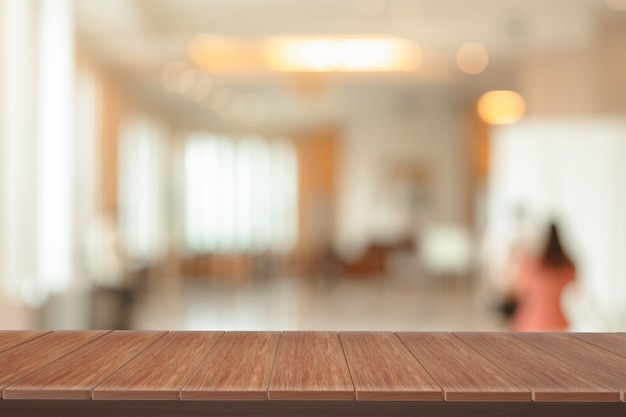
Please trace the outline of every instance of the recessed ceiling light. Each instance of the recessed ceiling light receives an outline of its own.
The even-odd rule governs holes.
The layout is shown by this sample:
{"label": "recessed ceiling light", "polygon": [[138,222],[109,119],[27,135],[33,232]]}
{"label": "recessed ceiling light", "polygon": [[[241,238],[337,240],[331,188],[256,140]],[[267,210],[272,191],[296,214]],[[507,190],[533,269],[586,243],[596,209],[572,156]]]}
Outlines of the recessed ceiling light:
{"label": "recessed ceiling light", "polygon": [[267,65],[274,71],[310,71],[314,72],[337,71],[346,72],[409,71],[417,67],[421,58],[421,51],[415,43],[407,40],[383,36],[379,37],[345,38],[313,38],[279,37],[270,39],[266,44],[265,53]]}

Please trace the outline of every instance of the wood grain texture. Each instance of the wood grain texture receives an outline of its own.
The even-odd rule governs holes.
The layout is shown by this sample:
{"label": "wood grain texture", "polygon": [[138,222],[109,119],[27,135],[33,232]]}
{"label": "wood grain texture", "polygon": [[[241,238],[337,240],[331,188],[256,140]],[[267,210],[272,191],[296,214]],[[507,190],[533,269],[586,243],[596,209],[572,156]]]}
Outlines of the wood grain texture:
{"label": "wood grain texture", "polygon": [[608,385],[612,386],[621,393],[622,400],[624,400],[624,393],[626,389],[626,358],[620,356],[586,343],[581,343],[576,339],[564,334],[519,333],[515,335],[518,339],[575,368],[582,374],[586,375],[591,379],[597,379]]}
{"label": "wood grain texture", "polygon": [[[5,389],[5,387],[20,380],[30,374],[71,352],[76,350],[97,339],[105,335],[108,331],[56,331],[31,340],[0,353],[0,389]],[[3,398],[6,394],[3,390]]]}
{"label": "wood grain texture", "polygon": [[618,355],[626,358],[626,333],[572,333],[568,335]]}
{"label": "wood grain texture", "polygon": [[181,389],[180,396],[181,400],[267,400],[267,390],[280,337],[280,332],[227,332],[220,340],[196,371]]}
{"label": "wood grain texture", "polygon": [[576,368],[568,365],[519,340],[511,334],[497,333],[454,333],[459,339],[531,389],[534,401],[620,401],[620,391],[597,379],[590,378]]}
{"label": "wood grain texture", "polygon": [[305,400],[309,399],[322,400],[355,400],[354,389],[344,354],[337,333],[333,332],[284,332],[281,336],[268,391],[268,400]]}
{"label": "wood grain texture", "polygon": [[[32,406],[26,414],[24,404],[65,404],[56,415],[133,415],[144,405],[146,413],[206,415],[209,408],[220,415],[285,415],[316,416],[320,414],[388,416],[397,410],[397,415],[486,415],[490,412],[506,415],[561,415],[572,412],[582,415],[626,415],[625,391],[626,387],[626,334],[466,333],[316,332],[109,332],[0,332],[0,389],[4,398],[0,403],[0,415],[52,415],[46,407]],[[104,405],[73,407],[73,403]],[[90,398],[110,401],[70,401]],[[188,401],[153,401],[180,398]],[[23,405],[15,408],[5,406],[10,403]],[[584,402],[587,414],[580,414]],[[333,401],[338,399],[367,401]],[[132,410],[124,414],[124,406]]]}
{"label": "wood grain texture", "polygon": [[443,400],[443,394],[441,389],[422,366],[407,349],[399,339],[391,332],[341,332],[339,336],[343,347],[355,388],[357,400]]}
{"label": "wood grain texture", "polygon": [[92,399],[97,400],[178,400],[180,389],[221,337],[224,332],[171,332],[161,338],[97,386],[92,392]]}
{"label": "wood grain texture", "polygon": [[532,393],[526,386],[508,374],[454,336],[448,333],[397,333],[397,335],[429,373],[443,390],[447,401],[532,401]]}
{"label": "wood grain texture", "polygon": [[0,331],[0,352],[41,336],[47,333],[50,333],[50,331]]}
{"label": "wood grain texture", "polygon": [[[152,332],[114,331],[40,369],[36,372],[4,389],[4,398],[11,399],[90,399],[92,389],[99,383],[168,332]],[[34,341],[45,338],[45,336]]]}

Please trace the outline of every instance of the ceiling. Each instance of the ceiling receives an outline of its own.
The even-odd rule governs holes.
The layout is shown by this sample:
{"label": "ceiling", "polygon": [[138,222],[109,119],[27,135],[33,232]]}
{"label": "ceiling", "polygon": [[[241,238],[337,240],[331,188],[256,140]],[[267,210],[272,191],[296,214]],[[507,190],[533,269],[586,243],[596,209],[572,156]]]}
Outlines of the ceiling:
{"label": "ceiling", "polygon": [[[416,70],[407,73],[361,74],[332,75],[334,85],[367,82],[421,85],[451,85],[459,89],[487,89],[506,78],[515,63],[527,56],[558,50],[585,49],[595,41],[600,16],[611,12],[604,0],[109,0],[105,1],[75,0],[77,13],[76,20],[79,41],[86,54],[113,69],[130,81],[143,80],[144,87],[137,87],[137,93],[147,95],[179,109],[184,100],[162,91],[157,82],[163,67],[173,60],[186,60],[189,41],[198,34],[210,34],[245,39],[258,39],[278,35],[390,35],[414,41],[422,51],[421,63]],[[220,74],[218,82],[260,92],[276,105],[290,108],[278,89],[285,77],[277,74],[259,73],[252,74]],[[455,64],[456,50],[465,42],[481,42],[489,52],[489,66],[484,73],[474,76],[463,74]]]}
{"label": "ceiling", "polygon": [[602,0],[265,0],[108,0],[104,3],[90,0],[76,0],[78,12],[77,21],[82,32],[107,44],[102,47],[115,56],[115,48],[120,55],[126,49],[150,46],[151,53],[174,58],[177,53],[183,52],[187,41],[195,35],[205,33],[237,37],[265,37],[279,34],[300,35],[350,35],[387,34],[415,40],[424,50],[442,53],[454,53],[459,46],[470,41],[482,42],[494,55],[506,54],[513,46],[519,50],[531,50],[539,48],[574,47],[585,43],[593,36],[597,15],[608,9]]}

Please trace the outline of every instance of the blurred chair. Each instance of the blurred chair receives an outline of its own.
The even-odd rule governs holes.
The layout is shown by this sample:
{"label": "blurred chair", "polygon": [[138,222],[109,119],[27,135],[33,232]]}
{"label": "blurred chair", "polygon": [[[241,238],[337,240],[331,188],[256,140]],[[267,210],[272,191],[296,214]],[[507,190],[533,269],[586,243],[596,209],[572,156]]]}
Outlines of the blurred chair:
{"label": "blurred chair", "polygon": [[90,329],[107,329],[126,330],[132,328],[132,311],[136,296],[137,275],[146,274],[142,270],[131,274],[127,267],[127,261],[121,247],[116,223],[112,216],[102,215],[94,218],[86,230],[83,257],[84,266],[92,282],[90,301]]}

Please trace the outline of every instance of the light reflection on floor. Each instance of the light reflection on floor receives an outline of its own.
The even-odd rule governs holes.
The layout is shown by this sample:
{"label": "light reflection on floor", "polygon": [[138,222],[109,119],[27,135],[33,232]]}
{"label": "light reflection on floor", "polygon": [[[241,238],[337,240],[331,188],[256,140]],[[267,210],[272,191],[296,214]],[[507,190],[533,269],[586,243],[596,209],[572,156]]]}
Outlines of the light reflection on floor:
{"label": "light reflection on floor", "polygon": [[420,285],[388,279],[321,281],[312,282],[299,279],[285,279],[254,283],[232,284],[217,280],[173,280],[165,280],[143,297],[135,310],[134,327],[138,329],[231,330],[328,330],[461,331],[495,331],[506,330],[506,326],[494,312],[492,306],[488,305],[471,289],[451,286]]}

